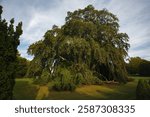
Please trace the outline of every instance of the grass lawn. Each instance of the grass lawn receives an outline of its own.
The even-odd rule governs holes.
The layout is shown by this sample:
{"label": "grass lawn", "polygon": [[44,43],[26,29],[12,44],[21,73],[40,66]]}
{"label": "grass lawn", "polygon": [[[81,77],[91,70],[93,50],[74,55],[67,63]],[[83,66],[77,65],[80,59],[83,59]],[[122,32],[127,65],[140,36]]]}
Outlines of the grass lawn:
{"label": "grass lawn", "polygon": [[35,99],[37,95],[39,88],[38,86],[32,84],[32,79],[26,78],[22,78],[24,79],[16,79],[16,82],[13,93],[14,93],[14,98],[12,99],[16,100],[14,99],[21,100],[26,100]]}
{"label": "grass lawn", "polygon": [[74,92],[64,91],[59,92],[55,91],[49,91],[47,86],[40,86],[32,84],[32,79],[27,78],[21,79],[16,79],[16,84],[14,90],[14,99],[25,99],[23,100],[32,99],[46,99],[51,100],[59,99],[66,100],[64,99],[72,100],[70,99],[81,100],[100,100],[98,99],[107,100],[111,99],[114,100],[120,100],[124,99],[129,100],[136,99],[135,93],[137,84],[139,79],[150,79],[150,77],[133,77],[135,80],[126,84],[116,85],[109,84],[101,85],[92,85],[84,86],[77,88]]}

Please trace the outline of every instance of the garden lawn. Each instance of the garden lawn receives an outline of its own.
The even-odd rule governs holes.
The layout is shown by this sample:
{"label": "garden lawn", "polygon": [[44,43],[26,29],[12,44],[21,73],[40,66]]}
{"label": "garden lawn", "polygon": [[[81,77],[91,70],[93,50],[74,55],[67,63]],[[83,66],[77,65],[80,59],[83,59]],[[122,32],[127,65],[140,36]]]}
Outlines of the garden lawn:
{"label": "garden lawn", "polygon": [[72,100],[97,100],[101,99],[106,100],[121,100],[123,99],[130,100],[136,99],[136,87],[139,79],[150,79],[150,77],[131,77],[135,79],[135,80],[126,84],[113,84],[95,85],[89,85],[76,88],[77,89],[73,92],[67,91],[63,91],[59,92],[51,90],[49,92],[48,87],[47,85],[43,86],[35,85],[31,82],[34,80],[28,78],[18,79],[16,79],[16,84],[14,90],[14,99],[25,99],[23,100],[30,99],[47,99],[54,100],[58,99],[67,100],[65,99]]}
{"label": "garden lawn", "polygon": [[16,100],[14,99],[21,100],[34,100],[36,98],[39,88],[39,86],[35,85],[32,84],[33,80],[28,78],[24,78],[20,79],[16,79],[16,82],[13,93],[14,93],[14,95],[13,99]]}

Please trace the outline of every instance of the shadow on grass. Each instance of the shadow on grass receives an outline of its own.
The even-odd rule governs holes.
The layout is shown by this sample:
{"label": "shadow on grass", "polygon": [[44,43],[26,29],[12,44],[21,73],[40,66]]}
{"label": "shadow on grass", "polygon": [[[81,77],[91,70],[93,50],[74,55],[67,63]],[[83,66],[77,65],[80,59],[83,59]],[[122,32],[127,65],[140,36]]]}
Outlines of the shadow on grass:
{"label": "shadow on grass", "polygon": [[13,93],[14,93],[14,95],[13,99],[16,100],[34,100],[36,97],[38,91],[38,87],[32,84],[27,81],[23,81],[19,80],[21,81],[16,81],[16,82]]}

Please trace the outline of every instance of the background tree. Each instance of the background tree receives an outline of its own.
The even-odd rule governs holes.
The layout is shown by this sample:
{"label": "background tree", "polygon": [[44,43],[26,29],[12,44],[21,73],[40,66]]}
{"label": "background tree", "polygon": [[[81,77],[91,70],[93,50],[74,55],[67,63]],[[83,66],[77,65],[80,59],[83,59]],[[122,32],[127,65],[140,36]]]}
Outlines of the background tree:
{"label": "background tree", "polygon": [[139,70],[139,74],[142,76],[150,76],[150,61],[144,60],[140,63]]}
{"label": "background tree", "polygon": [[2,19],[2,6],[0,6],[0,99],[12,99],[13,93],[13,89],[15,82],[15,67],[16,61],[17,47],[19,44],[19,38],[22,33],[22,23],[19,23],[16,27],[16,29],[14,29],[14,19],[12,19],[11,18],[9,26],[5,19]]}
{"label": "background tree", "polygon": [[16,72],[16,78],[21,78],[25,77],[26,74],[30,63],[30,61],[25,58],[21,57],[22,56],[17,56],[16,65],[16,70],[15,68]]}
{"label": "background tree", "polygon": [[134,75],[139,75],[139,67],[141,63],[143,60],[139,57],[131,57],[129,61],[129,64],[128,62],[126,67],[129,74]]}
{"label": "background tree", "polygon": [[[43,74],[48,74],[46,76],[48,80],[45,81],[53,80],[59,82],[65,81],[61,79],[69,78],[68,81],[69,83],[64,83],[70,86],[70,81],[73,85],[84,84],[94,84],[98,83],[102,80],[108,81],[111,80],[125,83],[128,80],[124,59],[127,55],[128,47],[129,49],[128,39],[128,35],[125,33],[120,33],[119,30],[118,18],[114,15],[106,10],[107,9],[101,10],[96,10],[91,4],[85,8],[77,10],[73,12],[68,12],[65,23],[60,29],[56,26],[53,27],[52,30],[47,31],[44,36],[44,40],[41,40],[31,45],[28,50],[28,54],[34,55],[34,58],[31,64],[29,72],[40,77],[42,79]],[[32,69],[32,65],[33,66],[37,65],[36,71]],[[66,76],[67,72],[70,76]],[[58,84],[64,84],[63,82]]]}
{"label": "background tree", "polygon": [[150,61],[142,59],[139,57],[132,57],[131,59],[130,57],[129,63],[126,64],[126,66],[127,70],[130,75],[135,75],[146,76],[150,76]]}

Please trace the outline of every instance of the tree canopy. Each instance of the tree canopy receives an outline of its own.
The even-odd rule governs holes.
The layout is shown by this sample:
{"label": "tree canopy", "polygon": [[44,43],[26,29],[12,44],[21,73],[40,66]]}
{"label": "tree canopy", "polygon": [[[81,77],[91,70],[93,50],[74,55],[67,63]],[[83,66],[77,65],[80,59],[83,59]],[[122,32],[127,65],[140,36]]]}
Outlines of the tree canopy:
{"label": "tree canopy", "polygon": [[30,61],[25,58],[24,58],[19,55],[17,57],[15,70],[16,72],[15,78],[16,77],[17,78],[21,78],[25,77],[28,69],[28,67],[30,63]]}
{"label": "tree canopy", "polygon": [[131,57],[129,61],[130,62],[126,64],[126,66],[127,70],[130,75],[135,75],[146,76],[150,76],[150,61],[143,59],[139,57]]}
{"label": "tree canopy", "polygon": [[17,51],[17,47],[19,44],[19,38],[22,33],[22,25],[21,21],[14,29],[14,19],[11,19],[9,25],[8,24],[5,19],[2,19],[2,7],[0,4],[0,99],[12,99],[13,93],[13,89],[15,82],[15,69],[16,59]]}
{"label": "tree canopy", "polygon": [[28,73],[29,76],[37,76],[41,79],[43,79],[47,82],[53,80],[62,84],[65,85],[64,81],[65,82],[69,83],[68,85],[72,84],[76,85],[81,84],[95,84],[103,80],[108,81],[112,80],[114,81],[126,83],[128,79],[124,60],[128,53],[129,46],[128,42],[129,36],[125,33],[121,33],[119,30],[119,21],[116,16],[105,9],[101,10],[96,10],[91,4],[83,9],[79,9],[72,12],[68,12],[65,21],[64,25],[60,27],[54,25],[52,29],[47,31],[43,37],[45,38],[29,46],[28,52],[29,54],[35,56],[31,63]]}

